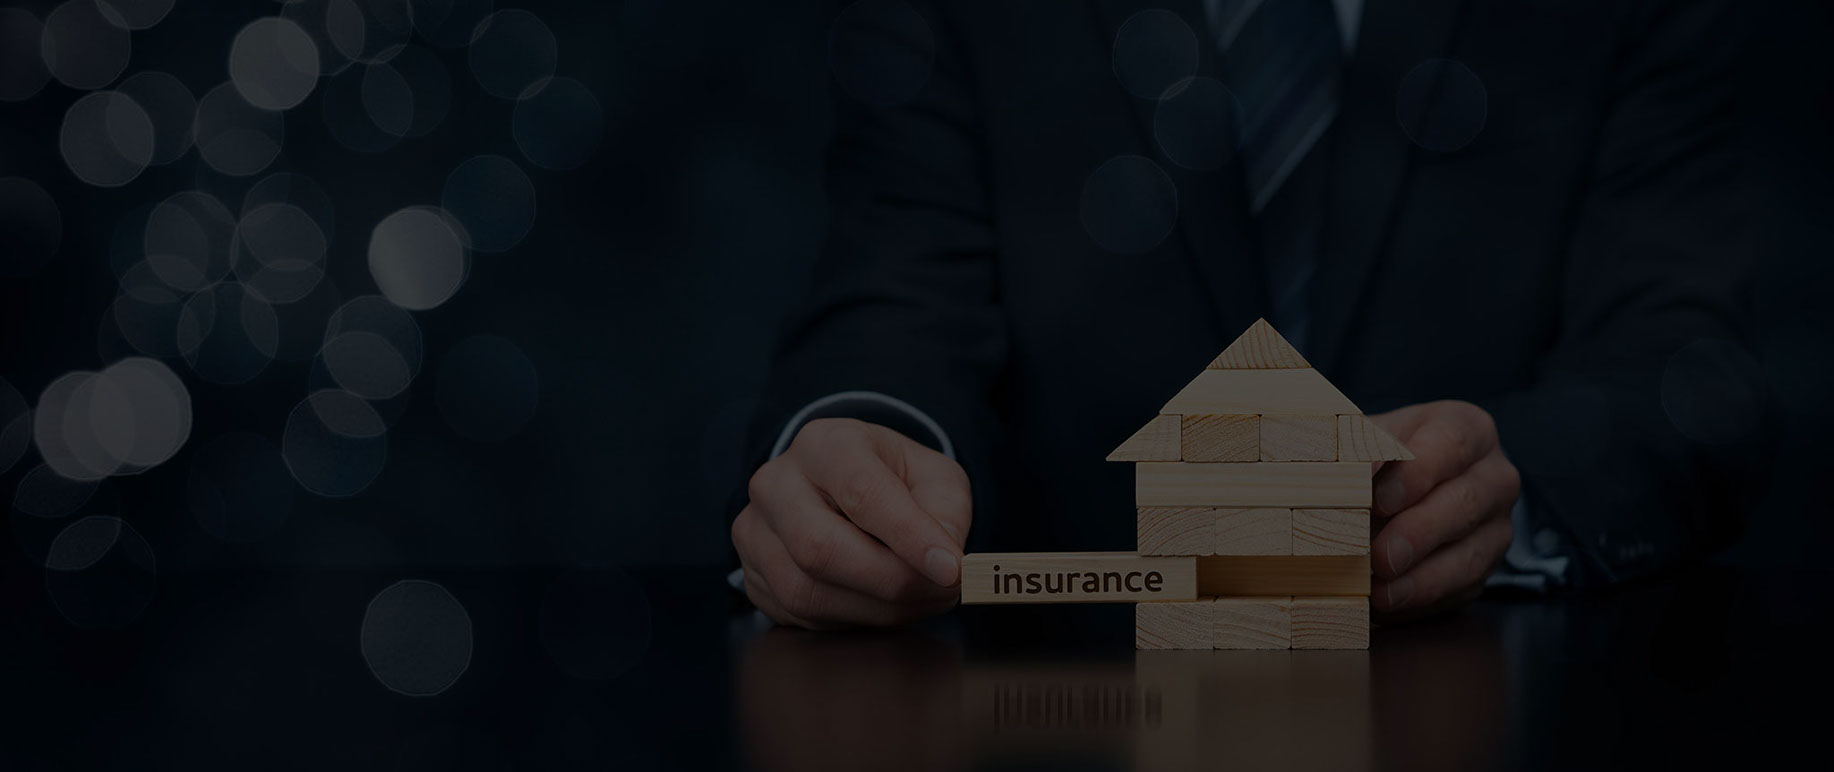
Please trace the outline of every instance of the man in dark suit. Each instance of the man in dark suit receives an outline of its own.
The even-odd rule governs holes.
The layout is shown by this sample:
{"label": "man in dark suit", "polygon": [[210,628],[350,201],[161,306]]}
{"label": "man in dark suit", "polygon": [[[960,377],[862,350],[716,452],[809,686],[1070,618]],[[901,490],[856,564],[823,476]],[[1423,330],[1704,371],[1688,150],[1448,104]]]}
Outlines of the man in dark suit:
{"label": "man in dark suit", "polygon": [[1738,333],[1745,268],[1737,240],[1726,15],[1709,3],[1439,0],[1183,0],[1163,9],[1132,2],[944,2],[919,8],[873,0],[847,10],[831,41],[843,98],[830,159],[831,230],[806,310],[795,318],[773,372],[760,428],[760,466],[732,530],[750,599],[776,621],[814,627],[902,623],[952,606],[962,549],[1126,549],[1133,543],[1130,471],[1102,458],[1255,318],[1266,316],[1345,392],[1417,455],[1376,475],[1373,606],[1379,619],[1407,618],[1468,601],[1488,583],[1583,587],[1642,576],[1697,554],[1726,533],[1714,465],[1664,410],[1665,368],[1680,349]]}

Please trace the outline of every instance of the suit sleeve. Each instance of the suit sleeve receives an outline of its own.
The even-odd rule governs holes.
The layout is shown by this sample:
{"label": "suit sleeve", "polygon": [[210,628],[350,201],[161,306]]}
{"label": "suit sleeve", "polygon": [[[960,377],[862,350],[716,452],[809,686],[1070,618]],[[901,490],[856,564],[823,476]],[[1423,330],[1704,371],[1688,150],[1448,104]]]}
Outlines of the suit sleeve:
{"label": "suit sleeve", "polygon": [[[754,429],[754,457],[761,461],[793,413],[819,400],[840,392],[873,392],[902,400],[939,424],[979,492],[986,478],[987,446],[996,423],[988,395],[1007,358],[1006,330],[998,304],[995,252],[979,114],[969,72],[941,18],[925,9],[921,28],[900,27],[897,41],[883,41],[903,52],[933,50],[923,86],[898,104],[874,105],[883,94],[860,95],[838,87],[835,96],[835,132],[828,152],[826,181],[831,218],[808,298],[788,323],[766,387],[765,406]],[[850,75],[837,72],[836,81],[845,87]],[[853,46],[872,46],[879,41],[854,41]]]}
{"label": "suit sleeve", "polygon": [[1564,268],[1564,302],[1558,339],[1539,366],[1536,387],[1500,401],[1494,410],[1506,450],[1522,472],[1526,502],[1533,513],[1556,524],[1580,559],[1575,585],[1596,585],[1644,576],[1701,553],[1737,526],[1730,519],[1731,470],[1718,452],[1750,434],[1757,419],[1749,395],[1749,359],[1740,348],[1751,259],[1738,187],[1741,175],[1732,91],[1735,20],[1713,3],[1652,4],[1632,18],[1612,82],[1608,112],[1597,137],[1588,184],[1579,198]]}

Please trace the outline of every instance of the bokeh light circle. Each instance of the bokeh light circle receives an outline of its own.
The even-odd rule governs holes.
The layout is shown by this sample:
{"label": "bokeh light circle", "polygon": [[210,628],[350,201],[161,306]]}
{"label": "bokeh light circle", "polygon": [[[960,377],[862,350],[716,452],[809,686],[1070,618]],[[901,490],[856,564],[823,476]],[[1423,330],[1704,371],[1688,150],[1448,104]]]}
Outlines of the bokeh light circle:
{"label": "bokeh light circle", "polygon": [[887,106],[907,102],[917,96],[930,79],[935,58],[935,35],[927,20],[904,0],[862,0],[846,6],[836,17],[828,37],[828,61],[831,74],[843,92],[852,98],[868,105]]}
{"label": "bokeh light circle", "polygon": [[414,375],[404,355],[386,338],[374,332],[354,330],[337,334],[326,342],[320,354],[328,372],[339,386],[352,393],[369,400],[389,399],[406,390]]}
{"label": "bokeh light circle", "polygon": [[228,208],[210,194],[197,191],[186,191],[174,194],[153,207],[147,216],[142,244],[148,266],[168,287],[189,292],[200,291],[229,274],[237,221]]}
{"label": "bokeh light circle", "polygon": [[385,340],[407,366],[410,379],[418,375],[424,360],[424,342],[419,326],[407,311],[380,296],[368,295],[351,299],[331,314],[327,320],[323,338],[319,345],[319,352],[334,339],[352,332],[364,332],[373,334]]}
{"label": "bokeh light circle", "polygon": [[305,489],[318,495],[336,498],[354,496],[368,487],[382,471],[387,459],[386,425],[362,397],[340,390],[320,390],[310,395],[291,411],[286,422],[281,445],[283,459],[292,477]]}
{"label": "bokeh light circle", "polygon": [[329,194],[309,175],[290,172],[278,172],[264,177],[248,189],[241,202],[241,212],[245,215],[258,207],[268,204],[290,204],[304,211],[318,228],[325,241],[329,243],[335,233],[335,209]]}
{"label": "bokeh light circle", "polygon": [[320,73],[328,76],[341,72],[364,53],[368,40],[368,23],[357,0],[289,0],[280,7],[279,15],[299,26],[311,39],[318,54]]}
{"label": "bokeh light circle", "polygon": [[0,9],[0,101],[20,101],[37,95],[50,77],[40,50],[44,25],[31,13],[20,8],[6,7]]}
{"label": "bokeh light circle", "polygon": [[229,74],[236,91],[250,104],[258,108],[274,111],[291,109],[305,100],[313,89],[320,74],[318,50],[311,36],[295,22],[281,17],[264,17],[250,22],[234,36],[229,55]]}
{"label": "bokeh light circle", "polygon": [[127,30],[111,22],[105,17],[97,0],[69,0],[51,11],[44,19],[40,44],[43,61],[49,72],[67,87],[84,90],[98,89],[113,81],[125,68],[131,56],[131,36]]}
{"label": "bokeh light circle", "polygon": [[297,301],[309,294],[324,276],[327,238],[314,219],[303,209],[288,203],[264,203],[246,211],[237,226],[234,270],[245,286],[271,304],[283,304]]}
{"label": "bokeh light circle", "polygon": [[92,499],[103,483],[99,479],[74,480],[59,473],[48,464],[40,463],[22,475],[13,496],[12,506],[15,511],[38,518],[49,519],[61,518],[76,512]]}
{"label": "bokeh light circle", "polygon": [[116,517],[98,515],[79,519],[64,528],[52,542],[46,556],[46,589],[53,606],[73,625],[86,629],[117,629],[137,620],[150,603],[155,590],[157,569],[152,548],[135,528]]}
{"label": "bokeh light circle", "polygon": [[1092,172],[1085,182],[1079,202],[1080,219],[1087,234],[1104,250],[1121,254],[1139,254],[1157,247],[1172,231],[1178,217],[1178,197],[1175,185],[1163,169],[1149,159],[1140,156],[1124,155],[1109,160]]}
{"label": "bokeh light circle", "polygon": [[100,0],[99,7],[101,12],[111,23],[128,30],[139,30],[151,28],[163,20],[173,7],[176,0]]}
{"label": "bokeh light circle", "polygon": [[407,46],[389,61],[365,67],[361,87],[363,109],[374,127],[393,137],[418,137],[428,135],[442,123],[450,107],[452,92],[450,77],[436,56],[422,46]]}
{"label": "bokeh light circle", "polygon": [[290,475],[277,447],[265,438],[250,433],[233,433],[218,437],[206,443],[192,456],[186,495],[188,507],[202,528],[217,538],[231,542],[251,542],[263,539],[275,532],[292,513],[295,503]]}
{"label": "bokeh light circle", "polygon": [[1112,69],[1123,88],[1136,97],[1156,100],[1171,96],[1196,73],[1199,61],[1199,45],[1196,33],[1176,12],[1160,9],[1135,12],[1116,31],[1111,57]]}
{"label": "bokeh light circle", "polygon": [[422,580],[402,580],[382,590],[367,604],[360,631],[360,651],[372,675],[386,688],[403,695],[421,697],[438,695],[451,687],[468,670],[474,647],[471,618],[462,603],[440,584]]}
{"label": "bokeh light circle", "polygon": [[578,168],[596,154],[604,134],[604,114],[598,99],[582,82],[569,78],[550,78],[536,90],[516,104],[512,117],[512,134],[519,149],[530,162],[541,168],[562,171]]}
{"label": "bokeh light circle", "polygon": [[0,177],[0,276],[29,276],[42,267],[58,250],[62,240],[62,217],[55,200],[38,183],[23,177]]}
{"label": "bokeh light circle", "polygon": [[1430,59],[1415,66],[1403,79],[1397,91],[1396,102],[1397,119],[1404,132],[1419,147],[1438,152],[1453,152],[1466,146],[1478,136],[1487,121],[1487,89],[1475,72],[1461,62],[1445,59]]}
{"label": "bokeh light circle", "polygon": [[469,269],[467,238],[451,215],[435,207],[415,206],[402,209],[383,219],[373,229],[368,248],[368,261],[371,273],[384,296],[401,307],[412,310],[427,310],[439,306],[455,294],[464,281]]}
{"label": "bokeh light circle", "polygon": [[175,76],[161,71],[143,71],[129,77],[117,86],[117,90],[133,99],[147,114],[153,126],[153,148],[150,163],[157,165],[171,163],[184,155],[192,147],[194,122],[196,114],[196,100],[188,88]]}
{"label": "bokeh light circle", "polygon": [[151,162],[154,154],[155,134],[151,118],[132,98],[115,91],[98,91],[84,96],[71,105],[65,114],[59,133],[59,152],[72,173],[86,183],[100,187],[118,187],[135,179]]}
{"label": "bokeh light circle", "polygon": [[197,292],[182,307],[178,318],[176,344],[183,358],[201,378],[219,384],[244,384],[259,374],[273,358],[277,349],[279,332],[277,319],[272,307],[265,299],[235,282],[222,282]]}
{"label": "bokeh light circle", "polygon": [[539,400],[539,378],[534,365],[514,342],[498,336],[483,335],[466,339],[454,345],[442,360],[437,379],[437,400],[441,413],[456,433],[473,440],[487,442],[505,439],[521,431],[535,414]]}
{"label": "bokeh light circle", "polygon": [[1233,158],[1241,129],[1239,109],[1233,94],[1218,80],[1199,76],[1178,87],[1175,94],[1159,102],[1155,108],[1153,124],[1154,136],[1160,148],[1172,162],[1183,168],[1207,171],[1221,168]]}
{"label": "bokeh light circle", "polygon": [[210,168],[229,176],[249,176],[264,170],[279,154],[285,142],[285,124],[281,113],[259,108],[246,101],[233,83],[223,83],[212,89],[199,99],[195,124],[195,143],[201,157]]}
{"label": "bokeh light circle", "polygon": [[492,13],[476,26],[468,51],[469,67],[480,86],[491,96],[508,99],[521,98],[528,90],[554,74],[558,56],[558,47],[555,37],[544,21],[529,11],[512,9]]}
{"label": "bokeh light circle", "polygon": [[498,155],[480,155],[469,158],[453,170],[446,179],[441,198],[441,205],[462,224],[471,238],[473,248],[482,252],[498,252],[510,249],[520,242],[533,224],[537,207],[535,186],[528,176],[513,161]]}

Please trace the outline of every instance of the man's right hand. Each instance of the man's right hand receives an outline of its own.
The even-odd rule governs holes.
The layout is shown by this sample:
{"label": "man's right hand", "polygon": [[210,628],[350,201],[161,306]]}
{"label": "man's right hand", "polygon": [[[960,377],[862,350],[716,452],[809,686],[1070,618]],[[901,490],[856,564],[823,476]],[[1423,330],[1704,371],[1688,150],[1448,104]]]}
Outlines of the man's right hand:
{"label": "man's right hand", "polygon": [[732,538],[743,566],[745,589],[752,602],[777,623],[817,629],[902,624],[949,610],[958,598],[962,548],[972,518],[969,480],[958,463],[886,427],[850,419],[818,419],[803,426],[787,450],[758,469],[749,482],[750,501],[733,522]]}

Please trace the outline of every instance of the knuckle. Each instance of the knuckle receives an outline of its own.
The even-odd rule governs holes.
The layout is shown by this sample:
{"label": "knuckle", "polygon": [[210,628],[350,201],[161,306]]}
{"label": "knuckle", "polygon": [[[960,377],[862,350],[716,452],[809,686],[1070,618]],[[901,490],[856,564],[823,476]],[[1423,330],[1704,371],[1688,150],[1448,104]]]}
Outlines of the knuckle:
{"label": "knuckle", "polygon": [[873,512],[886,495],[881,483],[871,473],[860,471],[847,476],[840,485],[838,490],[833,492],[837,501],[847,513]]}
{"label": "knuckle", "polygon": [[820,585],[808,576],[796,576],[789,579],[784,590],[785,596],[779,599],[785,610],[794,615],[806,619],[818,618],[822,610],[820,606]]}
{"label": "knuckle", "polygon": [[818,452],[831,450],[843,446],[851,435],[857,434],[857,421],[843,418],[821,418],[810,421],[799,430],[793,444],[802,444],[807,448]]}
{"label": "knuckle", "polygon": [[786,465],[778,460],[773,460],[760,467],[750,478],[747,485],[747,494],[751,501],[769,501],[781,494],[786,477]]}
{"label": "knuckle", "polygon": [[817,532],[797,541],[792,550],[792,556],[797,565],[811,576],[824,577],[829,575],[835,563],[837,544],[832,535],[824,532]]}

